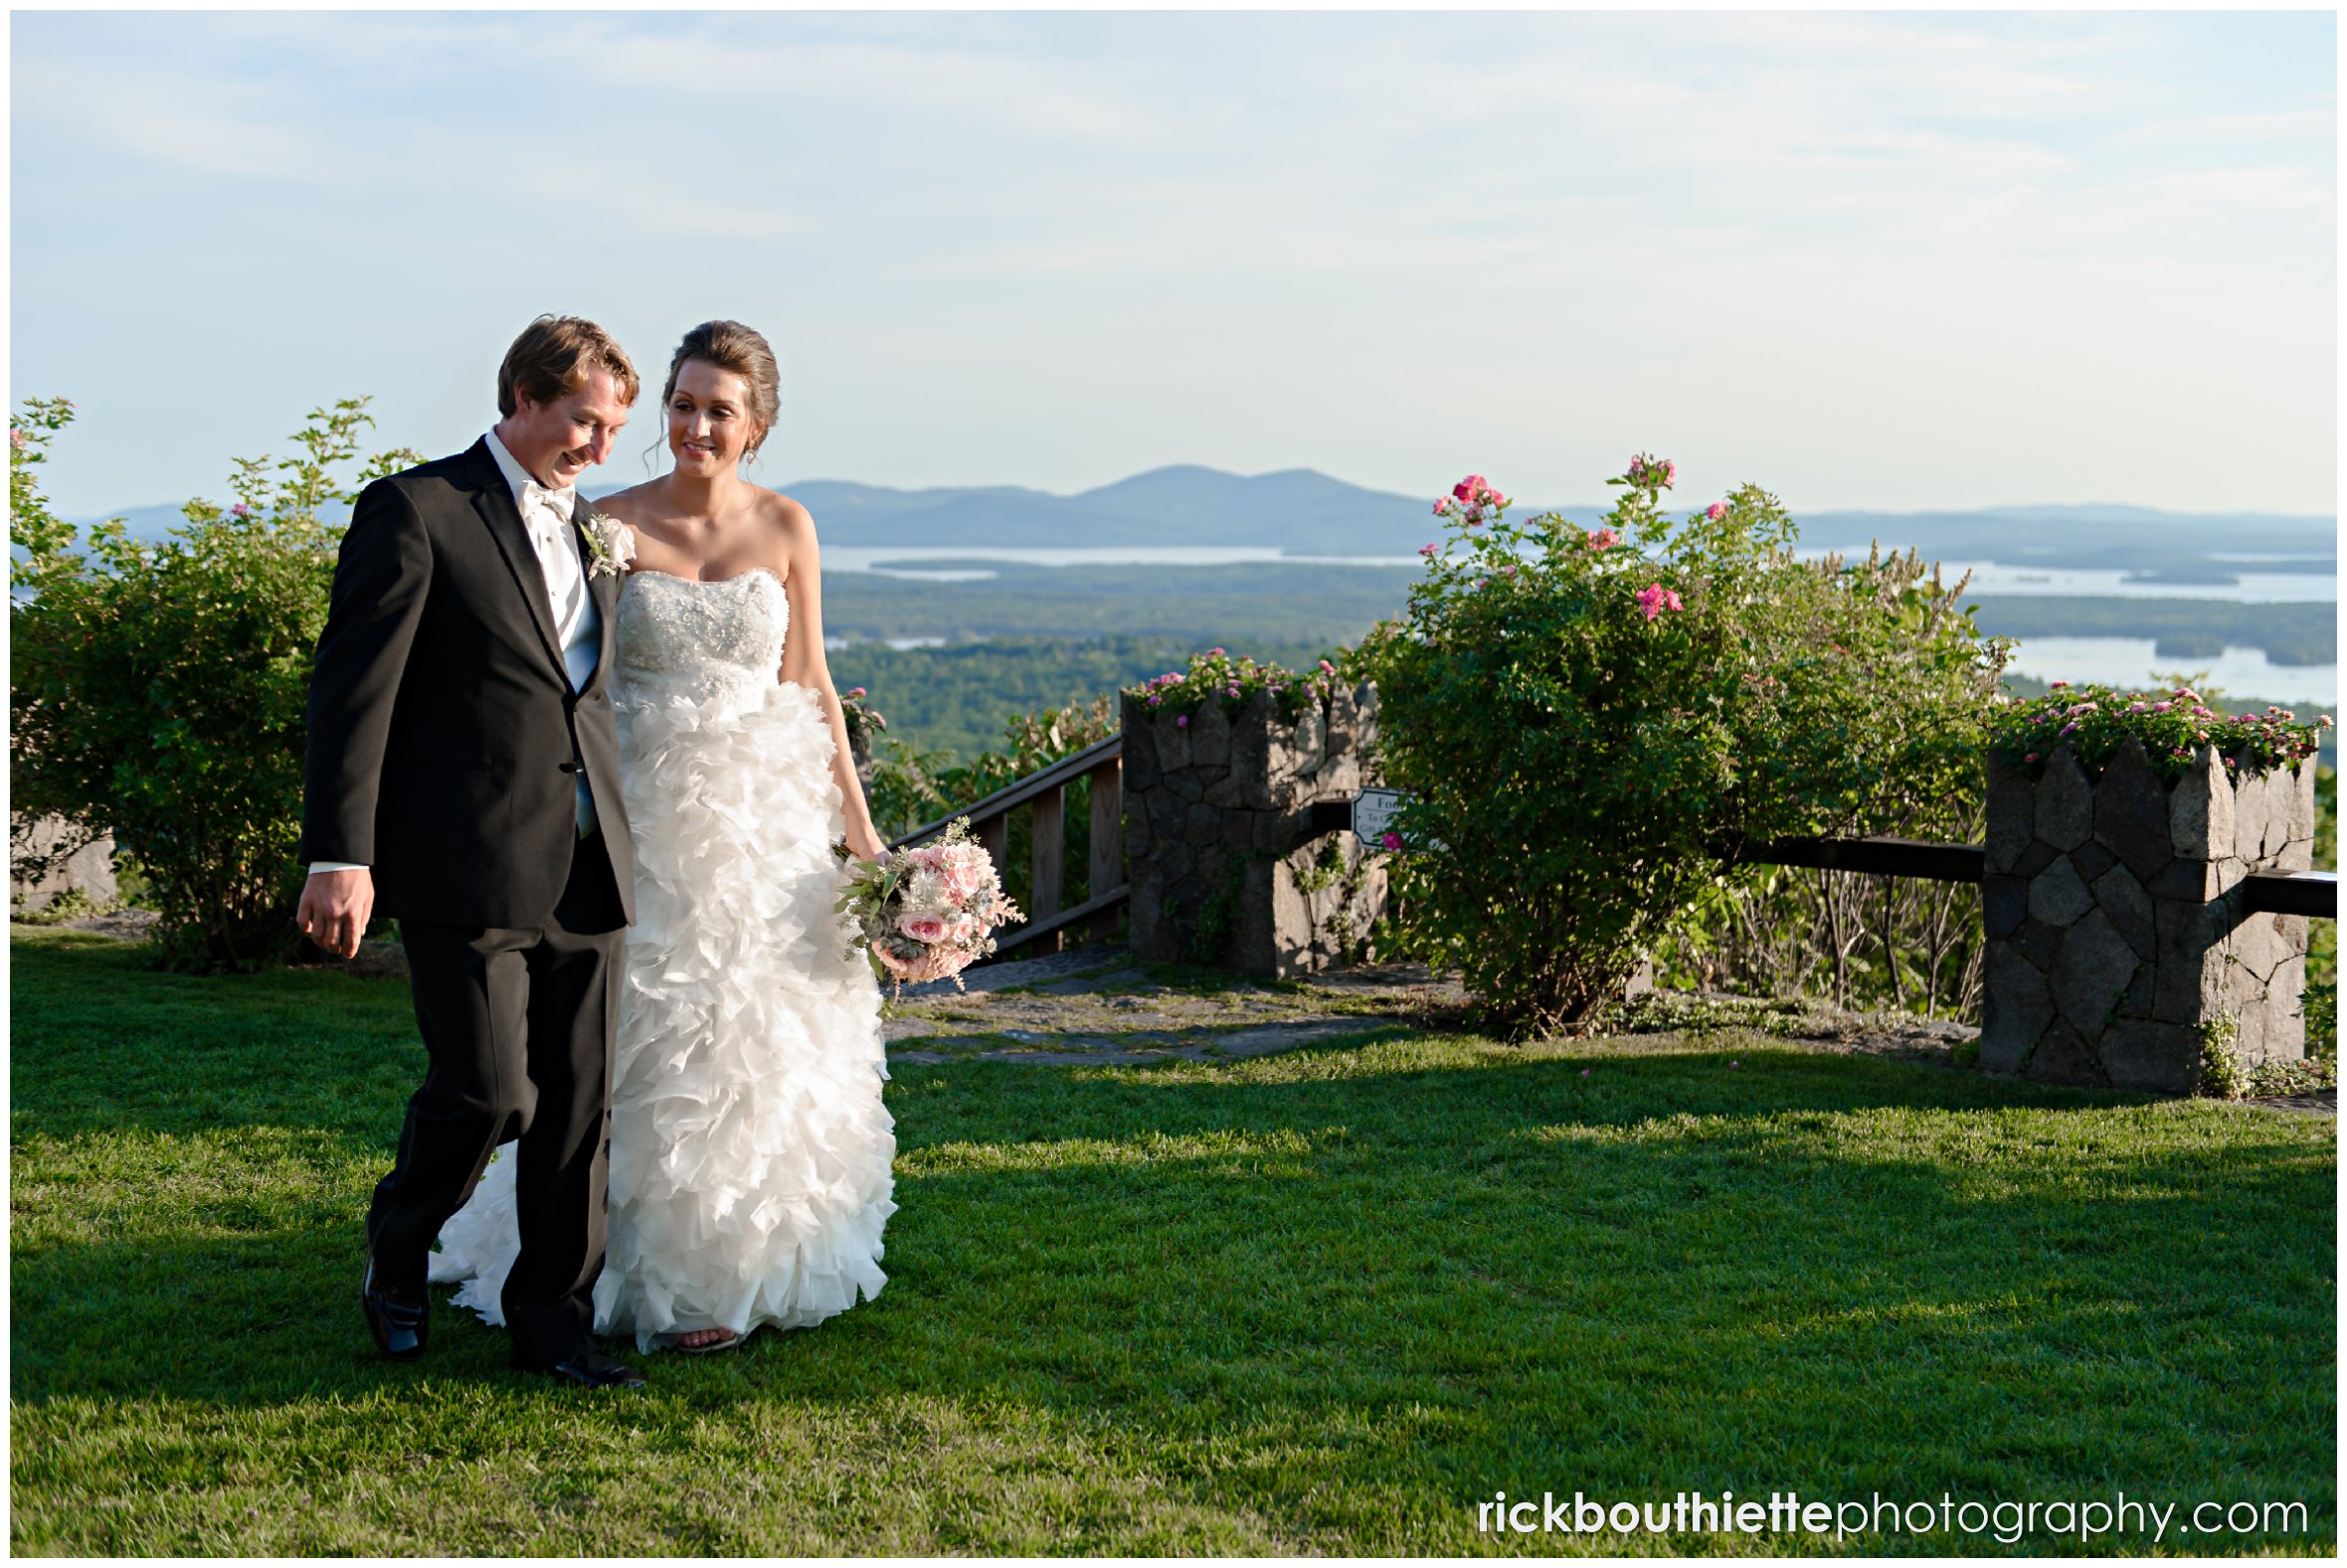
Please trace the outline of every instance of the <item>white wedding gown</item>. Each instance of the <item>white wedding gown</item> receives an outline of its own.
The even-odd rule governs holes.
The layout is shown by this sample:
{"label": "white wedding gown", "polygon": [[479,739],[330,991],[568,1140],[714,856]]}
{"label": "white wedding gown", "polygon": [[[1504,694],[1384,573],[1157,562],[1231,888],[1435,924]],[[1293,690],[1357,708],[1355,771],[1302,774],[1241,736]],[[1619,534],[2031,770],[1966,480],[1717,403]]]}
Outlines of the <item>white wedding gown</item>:
{"label": "white wedding gown", "polygon": [[[830,846],[843,828],[830,734],[816,695],[777,677],[790,607],[780,578],[762,569],[711,583],[641,572],[625,582],[617,610],[615,689],[626,806],[634,841],[636,922],[628,932],[613,1086],[607,1259],[594,1293],[596,1331],[634,1335],[640,1349],[690,1329],[812,1326],[882,1290],[882,1233],[892,1202],[893,1122],[881,1099],[886,1074],[878,984],[834,906],[843,878]],[[499,1293],[516,1254],[514,1159],[500,1155],[442,1233],[429,1278],[464,1282],[454,1301],[500,1323]]]}

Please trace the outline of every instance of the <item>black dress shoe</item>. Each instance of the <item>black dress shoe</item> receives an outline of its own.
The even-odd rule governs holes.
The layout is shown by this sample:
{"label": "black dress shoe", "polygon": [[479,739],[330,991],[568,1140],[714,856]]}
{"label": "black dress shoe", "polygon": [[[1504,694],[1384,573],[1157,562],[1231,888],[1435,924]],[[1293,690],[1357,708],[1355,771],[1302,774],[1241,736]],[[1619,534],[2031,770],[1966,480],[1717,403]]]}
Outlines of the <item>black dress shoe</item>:
{"label": "black dress shoe", "polygon": [[643,1376],[629,1364],[590,1348],[554,1364],[533,1364],[515,1363],[519,1369],[539,1372],[576,1385],[600,1389],[616,1388],[642,1389],[647,1385]]}
{"label": "black dress shoe", "polygon": [[427,1298],[406,1299],[388,1290],[379,1282],[374,1255],[368,1252],[362,1278],[362,1307],[373,1338],[385,1356],[400,1363],[417,1360],[425,1351],[428,1336],[429,1305]]}

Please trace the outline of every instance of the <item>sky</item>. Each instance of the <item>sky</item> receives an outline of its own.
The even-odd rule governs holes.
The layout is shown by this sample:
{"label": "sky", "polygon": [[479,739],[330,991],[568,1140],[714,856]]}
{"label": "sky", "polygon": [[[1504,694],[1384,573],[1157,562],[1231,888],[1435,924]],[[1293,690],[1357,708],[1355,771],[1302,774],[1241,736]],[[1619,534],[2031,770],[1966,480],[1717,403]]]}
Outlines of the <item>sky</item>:
{"label": "sky", "polygon": [[654,470],[657,379],[684,329],[726,315],[764,330],[784,364],[784,413],[758,476],[1079,490],[1172,462],[1255,472],[1305,466],[1378,489],[1434,495],[1470,469],[1543,505],[1598,501],[1635,450],[1675,457],[1683,502],[1757,481],[1799,511],[2113,501],[2182,510],[2337,510],[2336,18],[2328,13],[1250,13],[15,12],[10,19],[10,397],[68,395],[81,409],[45,476],[70,516],[224,492],[232,456],[281,450],[309,408],[366,394],[384,444],[452,452],[491,423],[496,362],[537,312],[585,313],[613,330],[654,382],[604,478],[631,483]]}

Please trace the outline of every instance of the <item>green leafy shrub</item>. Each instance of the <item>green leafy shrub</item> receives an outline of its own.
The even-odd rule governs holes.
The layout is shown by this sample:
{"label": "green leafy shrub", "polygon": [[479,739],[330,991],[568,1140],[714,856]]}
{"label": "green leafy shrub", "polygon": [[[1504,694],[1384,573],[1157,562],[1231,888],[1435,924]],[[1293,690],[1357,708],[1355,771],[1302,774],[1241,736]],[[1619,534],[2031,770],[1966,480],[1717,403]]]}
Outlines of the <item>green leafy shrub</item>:
{"label": "green leafy shrub", "polygon": [[2244,1090],[2245,1096],[2257,1098],[2308,1095],[2336,1089],[2336,1058],[2326,1056],[2264,1062],[2248,1072]]}
{"label": "green leafy shrub", "polygon": [[1660,505],[1675,469],[1643,453],[1614,484],[1623,494],[1598,529],[1583,529],[1555,513],[1514,522],[1507,498],[1473,475],[1436,508],[1450,523],[1400,620],[1380,625],[1360,654],[1379,686],[1381,763],[1388,783],[1416,792],[1398,824],[1412,851],[1396,858],[1403,902],[1430,958],[1455,965],[1500,1023],[1526,1034],[1586,1021],[1744,845],[1789,835],[1864,832],[1958,790],[1977,774],[1984,711],[2007,645],[1981,639],[1953,588],[1913,556],[1805,562],[1792,553],[1796,529],[1773,496],[1751,484],[1674,525]]}
{"label": "green leafy shrub", "polygon": [[[326,503],[350,498],[331,475],[357,452],[357,434],[371,422],[360,399],[313,412],[288,459],[237,458],[231,506],[191,500],[171,540],[135,542],[118,519],[84,531],[55,515],[37,481],[50,442],[74,418],[68,400],[29,400],[11,425],[11,543],[22,550],[11,608],[13,808],[112,831],[116,844],[140,866],[166,961],[178,968],[247,968],[290,952],[301,871],[293,860],[302,798],[307,687],[314,643],[323,623],[339,532],[319,520]],[[373,458],[358,483],[417,460],[400,450]]]}
{"label": "green leafy shrub", "polygon": [[2251,1075],[2237,1052],[2238,1024],[2233,1018],[2218,1018],[2203,1024],[2201,1030],[2203,1045],[2199,1094],[2207,1098],[2238,1100],[2248,1091]]}

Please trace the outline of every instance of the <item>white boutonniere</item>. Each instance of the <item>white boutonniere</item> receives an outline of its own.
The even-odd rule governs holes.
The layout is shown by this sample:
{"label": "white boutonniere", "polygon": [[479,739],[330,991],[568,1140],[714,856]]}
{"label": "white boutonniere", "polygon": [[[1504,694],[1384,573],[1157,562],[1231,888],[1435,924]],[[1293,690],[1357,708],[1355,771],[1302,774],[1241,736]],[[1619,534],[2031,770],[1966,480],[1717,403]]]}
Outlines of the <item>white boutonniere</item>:
{"label": "white boutonniere", "polygon": [[588,577],[624,575],[633,561],[635,552],[632,533],[630,527],[588,505],[579,519],[591,562]]}

